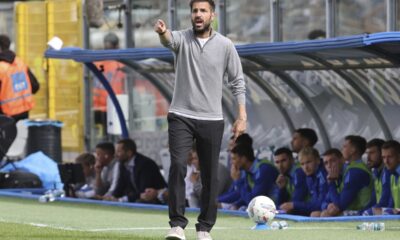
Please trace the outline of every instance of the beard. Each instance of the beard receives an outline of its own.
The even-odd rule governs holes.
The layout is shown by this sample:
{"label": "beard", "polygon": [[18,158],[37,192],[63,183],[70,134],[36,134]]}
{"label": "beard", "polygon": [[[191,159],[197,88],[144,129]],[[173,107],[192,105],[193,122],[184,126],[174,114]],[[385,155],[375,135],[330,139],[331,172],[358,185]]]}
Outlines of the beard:
{"label": "beard", "polygon": [[192,24],[193,30],[195,34],[202,34],[209,31],[210,30],[211,22],[204,22],[204,27],[199,29],[196,29],[196,25],[195,21],[192,20]]}

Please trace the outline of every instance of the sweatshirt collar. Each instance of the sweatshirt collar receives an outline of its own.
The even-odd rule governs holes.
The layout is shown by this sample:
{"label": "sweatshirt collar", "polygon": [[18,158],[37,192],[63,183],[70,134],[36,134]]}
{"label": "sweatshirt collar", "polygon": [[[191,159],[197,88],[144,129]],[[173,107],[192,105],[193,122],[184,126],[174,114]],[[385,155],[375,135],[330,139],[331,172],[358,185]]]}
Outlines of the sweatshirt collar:
{"label": "sweatshirt collar", "polygon": [[[211,32],[209,38],[209,40],[213,38],[217,33],[213,28],[211,28]],[[194,32],[193,28],[190,29],[193,37],[196,38],[197,38],[197,37]]]}

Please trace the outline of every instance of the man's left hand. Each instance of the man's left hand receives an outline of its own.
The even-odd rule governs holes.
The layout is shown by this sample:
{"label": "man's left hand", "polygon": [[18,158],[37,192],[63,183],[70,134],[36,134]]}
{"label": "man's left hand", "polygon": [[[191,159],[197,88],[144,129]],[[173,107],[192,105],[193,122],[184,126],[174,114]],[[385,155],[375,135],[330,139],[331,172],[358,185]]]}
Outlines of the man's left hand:
{"label": "man's left hand", "polygon": [[240,135],[246,131],[247,123],[248,122],[244,119],[239,119],[241,118],[237,119],[233,125],[232,132],[234,135],[235,140],[239,135]]}

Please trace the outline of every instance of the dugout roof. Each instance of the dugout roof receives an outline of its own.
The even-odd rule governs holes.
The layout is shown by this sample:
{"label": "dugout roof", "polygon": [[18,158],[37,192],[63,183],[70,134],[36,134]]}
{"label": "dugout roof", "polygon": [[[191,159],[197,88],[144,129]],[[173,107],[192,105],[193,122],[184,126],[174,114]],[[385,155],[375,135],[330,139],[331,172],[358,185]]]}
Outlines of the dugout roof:
{"label": "dugout roof", "polygon": [[[384,32],[317,40],[295,42],[261,43],[238,45],[236,47],[241,58],[246,79],[248,83],[248,103],[249,133],[255,138],[255,142],[262,146],[287,145],[293,130],[302,127],[309,127],[317,130],[321,146],[325,149],[332,146],[339,147],[344,136],[351,134],[358,134],[370,139],[377,137],[388,139],[400,139],[400,70],[400,32]],[[158,88],[165,98],[170,101],[172,96],[174,77],[173,66],[174,60],[171,52],[164,48],[143,48],[112,50],[86,50],[66,47],[58,51],[49,49],[44,53],[47,58],[72,59],[85,64],[101,60],[116,60],[124,63],[140,74]],[[228,88],[225,87],[223,100],[224,112],[230,122],[234,119],[236,109],[234,101]]]}

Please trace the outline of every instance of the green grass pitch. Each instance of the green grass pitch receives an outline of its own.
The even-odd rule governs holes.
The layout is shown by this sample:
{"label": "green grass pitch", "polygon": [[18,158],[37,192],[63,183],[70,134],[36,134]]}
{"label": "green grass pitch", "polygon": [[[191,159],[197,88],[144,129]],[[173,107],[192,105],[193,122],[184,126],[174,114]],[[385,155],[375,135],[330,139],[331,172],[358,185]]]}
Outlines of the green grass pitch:
{"label": "green grass pitch", "polygon": [[[110,239],[117,240],[121,239],[156,240],[162,239],[169,228],[168,221],[168,215],[166,211],[142,210],[137,209],[84,204],[55,202],[47,203],[40,203],[36,201],[5,197],[0,197],[0,240],[35,239],[55,240],[70,239]],[[382,232],[359,231],[355,228],[361,222],[336,222],[314,223],[304,223],[288,222],[290,227],[286,230],[255,231],[250,229],[254,224],[247,218],[219,214],[216,226],[211,233],[215,240],[273,240],[289,239],[300,240],[306,239],[321,240],[358,240],[375,239],[379,240],[390,239],[398,239],[400,235],[400,221],[385,221],[386,230]],[[187,240],[195,240],[194,224],[196,223],[196,214],[192,213],[188,215],[190,223],[186,231]]]}

